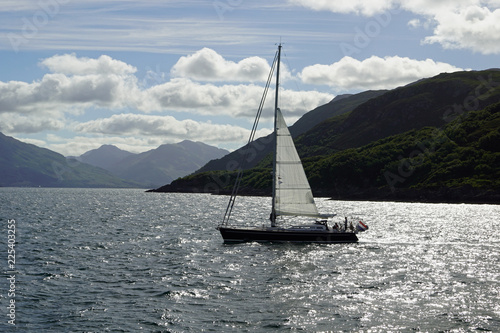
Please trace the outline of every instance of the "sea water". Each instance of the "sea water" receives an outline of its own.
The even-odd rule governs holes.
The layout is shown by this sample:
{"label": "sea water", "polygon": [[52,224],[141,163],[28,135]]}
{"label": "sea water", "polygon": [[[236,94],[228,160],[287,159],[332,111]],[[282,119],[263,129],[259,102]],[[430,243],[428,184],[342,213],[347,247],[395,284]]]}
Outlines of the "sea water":
{"label": "sea water", "polygon": [[[451,332],[500,331],[500,206],[494,205],[440,204],[316,200],[322,212],[337,212],[340,223],[345,216],[364,219],[370,230],[359,234],[359,244],[268,244],[250,243],[225,245],[216,228],[225,210],[228,197],[199,194],[146,193],[142,190],[94,189],[0,188],[1,225],[0,240],[2,274],[0,285],[0,332],[35,332],[273,332],[277,331],[334,332]],[[240,197],[233,217],[241,223],[266,224],[270,209],[269,197]],[[15,245],[9,248],[9,227],[15,223]],[[15,266],[8,267],[8,249],[15,249]],[[15,320],[9,307],[13,299],[15,303]],[[15,296],[10,292],[14,275]]]}

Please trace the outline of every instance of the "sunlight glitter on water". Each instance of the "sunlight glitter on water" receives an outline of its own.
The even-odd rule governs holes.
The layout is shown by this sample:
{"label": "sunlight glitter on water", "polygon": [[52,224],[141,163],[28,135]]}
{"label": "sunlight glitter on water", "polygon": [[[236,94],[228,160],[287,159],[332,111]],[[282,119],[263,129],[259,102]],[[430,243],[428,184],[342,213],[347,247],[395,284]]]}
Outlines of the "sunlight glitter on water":
{"label": "sunlight glitter on water", "polygon": [[[455,332],[481,330],[500,331],[500,237],[498,233],[500,208],[492,205],[463,205],[317,200],[321,211],[338,213],[337,221],[342,221],[344,216],[361,218],[371,227],[367,232],[359,234],[359,244],[264,244],[252,243],[225,245],[216,229],[226,208],[228,197],[191,194],[158,194],[132,190],[27,189],[0,189],[0,198],[3,203],[0,219],[17,218],[19,229],[19,278],[23,287],[19,293],[19,311],[24,331],[145,331],[198,332],[209,330],[221,332],[330,331],[386,332],[391,331],[446,331]],[[241,197],[234,217],[248,224],[268,224],[270,198]]]}

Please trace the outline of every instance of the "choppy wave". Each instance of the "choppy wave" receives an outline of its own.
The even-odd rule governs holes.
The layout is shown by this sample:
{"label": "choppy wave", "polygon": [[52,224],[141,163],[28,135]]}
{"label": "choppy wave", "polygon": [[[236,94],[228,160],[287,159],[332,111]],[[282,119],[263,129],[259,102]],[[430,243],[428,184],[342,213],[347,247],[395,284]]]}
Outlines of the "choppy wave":
{"label": "choppy wave", "polygon": [[[221,219],[228,197],[197,194],[173,194],[145,193],[139,190],[73,189],[17,189],[1,188],[0,192],[1,218],[6,243],[6,219],[17,219],[17,330],[42,332],[119,331],[201,332],[348,331],[382,332],[393,331],[500,331],[500,264],[499,207],[491,205],[463,205],[378,202],[352,202],[317,200],[322,210],[339,213],[339,222],[345,216],[362,217],[369,225],[369,231],[359,235],[360,243],[333,245],[303,244],[262,244],[252,243],[225,245],[215,228]],[[244,197],[238,200],[235,215],[242,223],[266,224],[269,213],[269,198]],[[0,295],[4,312],[7,299],[4,267]],[[7,316],[0,317],[0,331],[8,331]]]}

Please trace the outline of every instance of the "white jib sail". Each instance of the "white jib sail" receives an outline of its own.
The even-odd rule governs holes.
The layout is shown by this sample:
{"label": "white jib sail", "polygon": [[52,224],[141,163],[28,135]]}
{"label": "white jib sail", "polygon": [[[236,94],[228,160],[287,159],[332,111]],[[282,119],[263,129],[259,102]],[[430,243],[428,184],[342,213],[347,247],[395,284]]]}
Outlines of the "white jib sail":
{"label": "white jib sail", "polygon": [[275,205],[276,215],[282,215],[303,216],[320,217],[312,193],[310,186],[300,159],[289,131],[282,114],[278,108],[276,123],[277,140],[276,163],[276,176],[274,180],[276,182]]}

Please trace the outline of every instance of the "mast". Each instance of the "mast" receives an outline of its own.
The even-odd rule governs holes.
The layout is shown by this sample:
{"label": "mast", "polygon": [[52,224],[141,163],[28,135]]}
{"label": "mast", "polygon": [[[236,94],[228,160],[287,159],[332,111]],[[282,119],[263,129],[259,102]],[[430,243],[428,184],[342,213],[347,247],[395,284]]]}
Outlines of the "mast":
{"label": "mast", "polygon": [[276,227],[276,212],[275,208],[276,188],[276,165],[277,143],[278,143],[277,136],[277,125],[278,105],[279,83],[280,64],[281,46],[282,48],[281,42],[278,46],[278,51],[276,73],[276,80],[275,95],[274,130],[274,138],[275,146],[274,144],[273,165],[273,176],[272,199],[272,210],[270,218],[272,227]]}
{"label": "mast", "polygon": [[[243,171],[244,171],[248,161],[248,156],[250,149],[245,149],[245,153],[241,155],[241,159],[236,179],[231,196],[229,201],[222,221],[218,227],[228,225],[232,212],[239,189],[243,175]],[[248,148],[253,141],[254,141],[259,122],[264,106],[267,94],[270,87],[274,71],[277,63],[278,57],[278,50],[275,54],[274,58],[268,77],[265,87],[264,92],[262,96],[254,123],[248,140],[247,144]]]}

